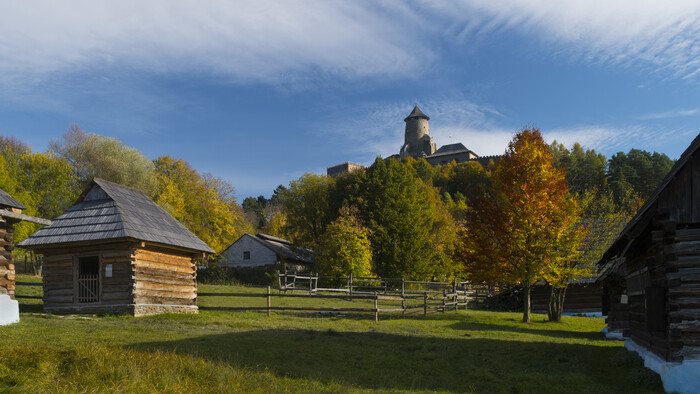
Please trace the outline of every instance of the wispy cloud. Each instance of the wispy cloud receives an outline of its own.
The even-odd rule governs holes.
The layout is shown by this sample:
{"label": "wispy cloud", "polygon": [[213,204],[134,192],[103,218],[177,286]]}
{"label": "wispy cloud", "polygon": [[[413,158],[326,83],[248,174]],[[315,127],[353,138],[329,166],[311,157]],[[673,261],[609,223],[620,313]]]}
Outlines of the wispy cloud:
{"label": "wispy cloud", "polygon": [[330,2],[320,0],[227,2],[209,0],[177,2],[158,0],[146,2],[128,0],[116,2],[27,0],[20,2],[5,2],[0,8],[0,81],[5,85],[38,82],[48,75],[78,73],[84,71],[129,69],[168,74],[193,71],[213,74],[229,81],[252,80],[278,84],[328,77],[350,79],[381,76],[397,78],[415,76],[435,63],[443,50],[435,45],[446,45],[450,52],[502,32],[516,32],[540,41],[552,54],[565,53],[574,61],[646,66],[668,75],[694,79],[700,67],[700,3],[693,1],[622,1],[594,0],[582,2],[531,0],[503,0],[424,1],[408,5],[398,1],[376,2],[372,1]]}
{"label": "wispy cloud", "polygon": [[144,2],[130,0],[117,2],[72,1],[59,3],[39,0],[2,4],[0,14],[0,74],[6,75],[3,82],[11,84],[11,77],[37,78],[54,73],[69,73],[89,69],[106,69],[124,67],[162,73],[189,71],[210,72],[235,80],[260,80],[277,82],[304,77],[299,71],[343,77],[396,74],[413,71],[422,66],[409,50],[417,49],[429,58],[430,49],[404,35],[403,23],[408,23],[420,29],[422,22],[416,15],[398,6],[392,8],[399,20],[391,21],[388,8],[369,2],[284,1],[224,2],[216,1],[174,2],[163,0]]}
{"label": "wispy cloud", "polygon": [[632,66],[652,69],[666,76],[685,78],[696,78],[700,68],[700,3],[690,0],[660,2],[652,0],[625,0],[613,1],[603,0],[575,1],[517,0],[494,1],[484,0],[464,0],[459,2],[425,1],[426,6],[439,12],[452,20],[451,30],[468,42],[473,37],[485,37],[502,32],[516,31],[533,36],[547,47],[549,51],[570,56],[572,61]]}
{"label": "wispy cloud", "polygon": [[662,112],[653,113],[640,116],[639,119],[644,120],[655,120],[673,118],[691,116],[695,115],[700,114],[700,107],[695,109],[681,109],[673,110]]}

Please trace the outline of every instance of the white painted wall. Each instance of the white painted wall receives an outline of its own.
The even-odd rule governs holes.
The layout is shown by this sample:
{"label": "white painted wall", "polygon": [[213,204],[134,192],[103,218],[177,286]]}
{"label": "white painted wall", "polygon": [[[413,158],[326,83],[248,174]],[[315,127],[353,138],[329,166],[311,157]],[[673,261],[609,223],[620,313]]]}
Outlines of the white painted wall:
{"label": "white painted wall", "polygon": [[[277,254],[257,241],[252,235],[246,234],[240,238],[221,254],[221,261],[222,266],[231,267],[257,267],[276,264],[278,260]],[[245,261],[244,257],[244,251],[250,251],[250,259]]]}
{"label": "white painted wall", "polygon": [[19,322],[19,312],[18,301],[11,299],[9,295],[5,294],[0,294],[0,325],[5,325]]}
{"label": "white painted wall", "polygon": [[700,360],[686,360],[680,363],[667,362],[630,339],[625,339],[625,346],[628,350],[636,352],[643,358],[645,366],[660,375],[665,391],[669,393],[690,394],[695,394],[700,393]]}

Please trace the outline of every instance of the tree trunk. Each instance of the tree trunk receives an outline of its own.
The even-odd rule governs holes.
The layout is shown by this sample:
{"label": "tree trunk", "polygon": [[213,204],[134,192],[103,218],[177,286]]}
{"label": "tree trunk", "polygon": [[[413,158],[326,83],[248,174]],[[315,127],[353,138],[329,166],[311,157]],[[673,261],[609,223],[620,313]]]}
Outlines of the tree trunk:
{"label": "tree trunk", "polygon": [[528,284],[524,286],[523,305],[523,322],[525,323],[529,323],[530,321],[530,314],[531,304],[530,300],[531,290],[532,284]]}
{"label": "tree trunk", "polygon": [[550,321],[560,321],[563,312],[565,296],[567,287],[558,287],[550,286],[550,294],[548,308],[548,317]]}

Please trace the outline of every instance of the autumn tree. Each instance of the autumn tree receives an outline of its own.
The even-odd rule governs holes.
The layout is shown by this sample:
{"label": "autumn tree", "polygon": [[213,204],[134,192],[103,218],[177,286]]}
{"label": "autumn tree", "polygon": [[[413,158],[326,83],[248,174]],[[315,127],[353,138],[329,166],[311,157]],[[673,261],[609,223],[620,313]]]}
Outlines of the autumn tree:
{"label": "autumn tree", "polygon": [[158,183],[153,162],[136,149],[126,146],[120,141],[116,139],[83,131],[78,125],[73,125],[63,136],[63,141],[50,141],[50,149],[57,154],[70,162],[72,166],[79,183],[80,189],[84,188],[93,178],[97,177],[141,190],[152,198],[156,196],[158,189]]}
{"label": "autumn tree", "polygon": [[465,244],[460,246],[459,253],[472,279],[519,284],[524,288],[523,313],[523,322],[530,322],[530,292],[536,281],[546,279],[552,281],[554,286],[561,286],[576,268],[567,263],[576,259],[585,232],[580,222],[580,208],[574,197],[569,193],[564,171],[553,166],[551,152],[537,129],[520,131],[510,143],[505,154],[496,164],[490,187],[484,189],[484,196],[476,200],[473,208],[469,212],[460,236]]}
{"label": "autumn tree", "polygon": [[328,225],[321,241],[316,251],[315,267],[321,273],[331,276],[347,276],[351,274],[355,276],[369,276],[372,272],[371,264],[372,260],[371,247],[369,237],[371,232],[361,221],[357,207],[346,207],[341,208],[338,218]]}
{"label": "autumn tree", "polygon": [[235,199],[233,187],[223,179],[209,174],[200,174],[185,161],[181,159],[175,159],[169,156],[162,156],[154,161],[156,174],[160,188],[157,193],[156,202],[181,223],[217,252],[223,250],[244,233],[254,231],[245,218],[243,211]]}
{"label": "autumn tree", "polygon": [[[0,188],[8,193],[27,206],[26,214],[49,219],[56,217],[71,205],[77,197],[78,191],[70,163],[50,152],[34,152],[27,146],[14,139],[1,139],[0,144]],[[39,225],[27,222],[21,222],[15,226],[15,240],[20,241],[38,229]],[[13,143],[1,143],[9,140]]]}

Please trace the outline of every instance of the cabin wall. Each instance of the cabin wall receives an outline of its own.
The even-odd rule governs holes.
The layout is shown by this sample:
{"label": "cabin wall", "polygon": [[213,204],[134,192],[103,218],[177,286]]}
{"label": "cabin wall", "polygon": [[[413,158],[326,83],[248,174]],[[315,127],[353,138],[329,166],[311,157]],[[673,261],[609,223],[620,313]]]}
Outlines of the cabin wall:
{"label": "cabin wall", "polygon": [[628,337],[630,335],[629,298],[627,294],[625,278],[618,277],[606,281],[603,285],[603,301],[605,305],[602,312],[607,315],[606,320],[609,332],[619,332],[624,336]]}
{"label": "cabin wall", "polygon": [[263,245],[251,235],[246,234],[240,238],[222,253],[220,259],[220,264],[225,267],[248,268],[270,266],[275,267],[279,259],[276,253]]}
{"label": "cabin wall", "polygon": [[[568,313],[601,312],[601,292],[600,287],[594,284],[572,284],[567,287],[564,302],[564,313]],[[532,308],[533,312],[546,312],[548,309],[550,287],[549,286],[534,286],[531,296]]]}
{"label": "cabin wall", "polygon": [[13,247],[13,238],[14,230],[12,222],[4,218],[0,217],[0,294],[6,294],[13,298],[15,293],[15,267],[12,253]]}
{"label": "cabin wall", "polygon": [[134,312],[135,316],[169,312],[181,313],[186,312],[197,312],[196,300],[197,290],[195,257],[190,253],[148,247],[146,248],[136,248],[134,255],[133,267],[134,277]]}
{"label": "cabin wall", "polygon": [[[39,251],[44,255],[43,279],[44,295],[44,310],[51,313],[92,313],[133,314],[133,273],[132,266],[134,259],[134,245],[129,243],[118,244],[101,244],[81,246],[70,248],[59,248]],[[99,302],[79,303],[75,294],[78,268],[78,259],[85,256],[99,256],[100,285]],[[111,264],[111,277],[106,276],[106,267]]]}
{"label": "cabin wall", "polygon": [[660,193],[657,199],[657,208],[659,212],[668,212],[670,221],[683,225],[683,224],[700,223],[700,154],[687,162],[681,170],[677,173],[675,177]]}

